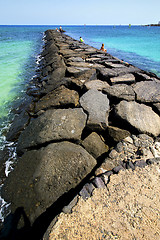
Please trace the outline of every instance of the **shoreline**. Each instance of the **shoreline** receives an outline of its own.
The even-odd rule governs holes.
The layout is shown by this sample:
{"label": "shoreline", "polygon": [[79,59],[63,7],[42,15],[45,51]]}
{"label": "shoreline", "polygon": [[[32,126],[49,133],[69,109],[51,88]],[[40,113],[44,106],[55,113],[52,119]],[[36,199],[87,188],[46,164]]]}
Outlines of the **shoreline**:
{"label": "shoreline", "polygon": [[[44,213],[46,209],[53,205],[53,209],[57,206],[62,210],[68,199],[80,190],[83,184],[88,182],[92,178],[106,172],[111,171],[120,164],[121,160],[112,149],[118,143],[131,136],[137,136],[140,142],[146,141],[150,141],[154,150],[154,142],[159,142],[157,137],[160,135],[160,117],[159,119],[160,107],[157,92],[160,87],[159,79],[155,74],[149,73],[124,62],[108,54],[80,42],[64,34],[57,33],[55,30],[48,30],[45,37],[46,41],[42,54],[36,79],[33,79],[33,83],[27,91],[28,95],[33,97],[33,101],[27,103],[25,107],[18,117],[14,121],[7,136],[8,141],[14,141],[18,142],[17,148],[18,162],[15,169],[9,176],[4,185],[2,192],[5,199],[13,201],[12,214],[23,202],[25,212],[32,225]],[[141,152],[137,153],[140,147],[132,143],[135,148],[132,156],[125,154],[123,161],[137,161],[142,158],[146,160],[150,158],[155,158],[151,151],[144,154]],[[135,116],[135,122],[125,116],[123,109],[130,109],[134,112],[138,112],[140,120]],[[55,155],[62,162],[62,166],[53,166],[49,159]],[[70,168],[64,160],[64,156],[69,156],[73,169],[68,173],[65,168]],[[83,163],[76,171],[77,164],[74,160],[79,157]],[[157,123],[156,126],[148,119],[146,119],[147,116]],[[36,161],[36,166],[31,164],[33,156]],[[41,156],[45,156],[43,160],[49,164],[47,169]],[[51,197],[50,188],[54,192],[55,198]],[[57,170],[57,174],[50,172],[52,168]],[[57,151],[62,152],[62,156],[56,155]],[[76,176],[71,177],[74,168]],[[66,201],[62,204],[61,196]],[[146,136],[140,139],[139,134]],[[43,171],[47,172],[50,175],[45,175]],[[25,184],[23,177],[27,178]],[[59,176],[56,175],[63,169]],[[25,199],[27,191],[28,199]],[[74,193],[70,190],[75,188]],[[144,115],[141,114],[143,108]],[[127,116],[132,113],[127,112]],[[54,182],[50,181],[54,177]],[[152,90],[148,93],[149,88]],[[64,163],[65,169],[62,168]],[[67,197],[63,196],[67,193]],[[50,156],[50,151],[53,152]]]}

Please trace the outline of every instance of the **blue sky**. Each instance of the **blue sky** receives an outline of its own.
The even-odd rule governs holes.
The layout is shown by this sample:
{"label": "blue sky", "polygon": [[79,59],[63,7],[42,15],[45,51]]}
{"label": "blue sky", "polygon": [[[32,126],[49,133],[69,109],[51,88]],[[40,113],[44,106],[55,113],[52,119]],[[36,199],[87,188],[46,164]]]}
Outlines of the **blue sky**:
{"label": "blue sky", "polygon": [[104,25],[121,24],[140,24],[157,23],[160,19],[160,0],[131,0],[133,1],[125,0],[78,0],[35,0],[0,0],[0,25],[32,24],[49,25],[68,25],[81,24],[79,25],[88,24],[100,24]]}

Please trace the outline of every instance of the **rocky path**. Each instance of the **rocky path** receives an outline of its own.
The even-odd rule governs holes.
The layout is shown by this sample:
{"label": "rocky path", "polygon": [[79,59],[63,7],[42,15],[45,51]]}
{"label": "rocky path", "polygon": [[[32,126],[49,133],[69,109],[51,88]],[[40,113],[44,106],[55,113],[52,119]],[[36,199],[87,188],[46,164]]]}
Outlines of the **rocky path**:
{"label": "rocky path", "polygon": [[[45,43],[36,76],[27,91],[28,101],[20,106],[14,121],[7,136],[7,141],[15,141],[18,156],[16,167],[6,180],[2,190],[2,195],[6,201],[11,202],[11,209],[12,213],[23,206],[25,215],[31,226],[40,226],[41,231],[34,230],[35,239],[41,239],[49,224],[57,214],[62,211],[68,214],[77,203],[80,195],[85,200],[96,194],[101,194],[101,190],[95,190],[95,188],[102,188],[108,201],[108,188],[112,183],[111,179],[116,179],[126,176],[138,174],[141,170],[132,171],[140,167],[146,167],[144,171],[152,171],[151,162],[158,165],[160,154],[160,143],[159,139],[160,129],[160,79],[154,74],[145,72],[110,55],[53,30],[47,30],[45,38]],[[52,239],[72,239],[70,234],[62,237]],[[19,227],[25,227],[25,221],[20,220]],[[45,239],[49,238],[50,227],[46,234]],[[132,235],[128,231],[129,240]],[[87,199],[87,204],[91,201]],[[51,225],[55,222],[55,218]]]}

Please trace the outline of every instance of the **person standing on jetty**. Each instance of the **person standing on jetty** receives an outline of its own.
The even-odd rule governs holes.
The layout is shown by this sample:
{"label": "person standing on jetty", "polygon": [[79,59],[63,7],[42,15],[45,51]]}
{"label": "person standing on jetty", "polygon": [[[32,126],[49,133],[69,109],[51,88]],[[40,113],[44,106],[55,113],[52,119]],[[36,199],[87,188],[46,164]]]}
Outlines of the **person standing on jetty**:
{"label": "person standing on jetty", "polygon": [[107,52],[107,51],[104,47],[104,43],[103,43],[100,50],[105,51],[103,52]]}
{"label": "person standing on jetty", "polygon": [[60,25],[59,30],[62,34],[62,27]]}
{"label": "person standing on jetty", "polygon": [[85,41],[81,38],[83,37],[80,37],[80,42],[84,43],[83,42]]}

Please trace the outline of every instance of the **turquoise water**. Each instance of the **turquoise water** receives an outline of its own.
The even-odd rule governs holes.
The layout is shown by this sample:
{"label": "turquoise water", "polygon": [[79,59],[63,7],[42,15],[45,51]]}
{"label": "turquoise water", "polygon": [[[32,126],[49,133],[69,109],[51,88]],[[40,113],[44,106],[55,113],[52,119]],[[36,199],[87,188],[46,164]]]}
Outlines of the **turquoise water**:
{"label": "turquoise water", "polygon": [[68,28],[64,27],[69,35],[78,40],[80,36],[84,39],[86,43],[100,49],[102,43],[104,43],[106,48],[109,53],[134,65],[145,70],[154,72],[160,77],[160,27],[151,27],[133,26],[130,28],[127,26],[85,26],[81,27]]}
{"label": "turquoise water", "polygon": [[[48,29],[54,29],[60,26],[0,26],[0,124],[1,130],[7,127],[8,122],[11,117],[11,111],[13,102],[22,96],[23,92],[26,88],[33,75],[35,75],[36,63],[36,58],[41,50],[43,42],[42,43],[43,32]],[[63,26],[63,29],[66,30],[66,34],[76,39],[82,36],[86,43],[100,49],[100,47],[103,42],[109,53],[117,57],[135,65],[145,70],[154,72],[160,77],[160,28],[156,27],[147,27],[133,26],[130,28],[126,26]],[[0,132],[0,138],[3,136]]]}

